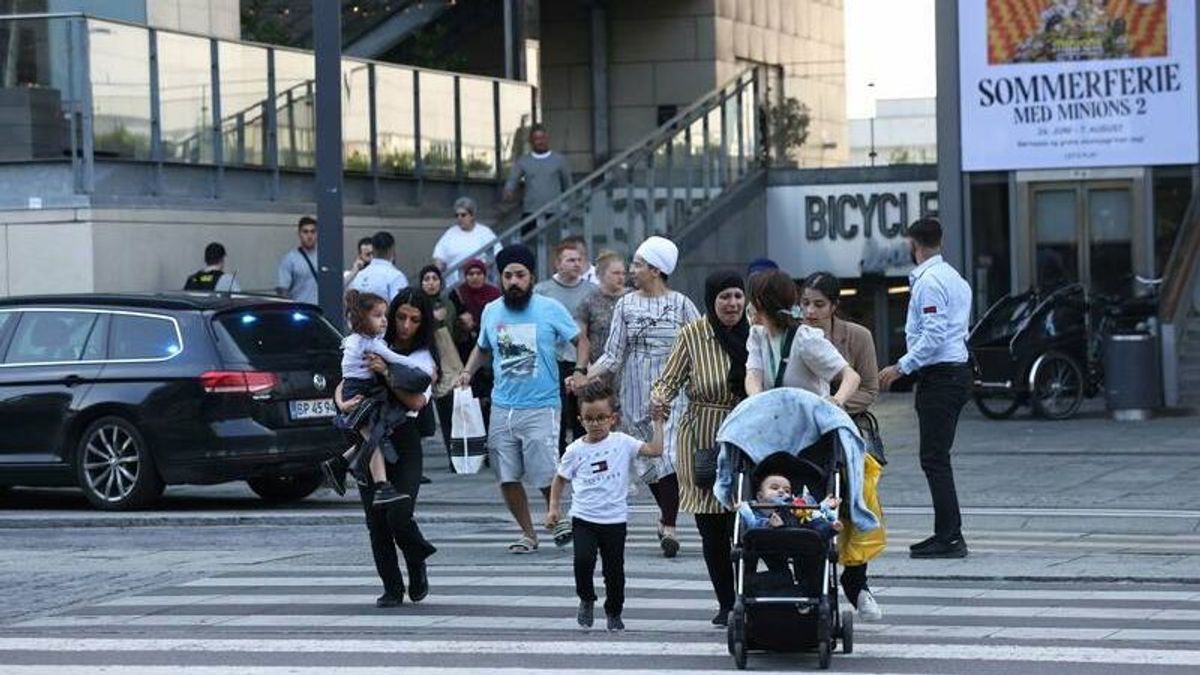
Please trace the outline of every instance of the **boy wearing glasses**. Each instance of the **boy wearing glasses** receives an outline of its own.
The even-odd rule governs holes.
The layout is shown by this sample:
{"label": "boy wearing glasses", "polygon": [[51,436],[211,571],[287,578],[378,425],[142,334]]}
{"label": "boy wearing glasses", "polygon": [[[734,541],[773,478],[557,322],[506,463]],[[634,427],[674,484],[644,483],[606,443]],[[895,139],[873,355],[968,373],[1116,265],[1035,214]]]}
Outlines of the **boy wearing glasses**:
{"label": "boy wearing glasses", "polygon": [[593,610],[596,599],[593,578],[598,552],[602,563],[606,596],[604,606],[609,631],[621,631],[625,629],[621,617],[624,601],[624,548],[627,528],[628,496],[633,459],[636,455],[659,456],[663,451],[663,420],[659,417],[654,418],[652,439],[648,444],[624,433],[611,431],[617,422],[616,398],[611,386],[603,382],[593,382],[579,392],[580,419],[586,431],[585,436],[572,442],[562,457],[551,488],[546,525],[553,528],[560,518],[559,504],[565,484],[571,483],[573,495],[570,513],[574,538],[574,568],[576,592],[580,600],[577,615],[578,625],[587,628],[593,625]]}

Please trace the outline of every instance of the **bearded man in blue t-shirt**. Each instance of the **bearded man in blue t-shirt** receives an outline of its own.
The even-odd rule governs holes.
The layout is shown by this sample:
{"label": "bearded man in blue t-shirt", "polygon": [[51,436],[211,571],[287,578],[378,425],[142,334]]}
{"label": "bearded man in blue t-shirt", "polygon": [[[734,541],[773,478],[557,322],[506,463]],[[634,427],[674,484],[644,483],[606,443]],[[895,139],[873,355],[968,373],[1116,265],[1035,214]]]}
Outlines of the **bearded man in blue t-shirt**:
{"label": "bearded man in blue t-shirt", "polygon": [[[498,477],[505,502],[522,532],[521,537],[507,548],[512,553],[532,553],[539,546],[522,480],[539,489],[547,500],[557,466],[561,400],[559,390],[557,357],[558,345],[565,342],[577,343],[579,331],[576,323],[566,308],[557,300],[533,293],[536,263],[532,251],[521,243],[504,247],[496,256],[503,296],[485,307],[482,314],[479,338],[457,383],[459,387],[468,387],[475,372],[490,359],[494,374],[488,443],[490,462]],[[568,532],[556,532],[556,542],[565,543],[570,540]]]}

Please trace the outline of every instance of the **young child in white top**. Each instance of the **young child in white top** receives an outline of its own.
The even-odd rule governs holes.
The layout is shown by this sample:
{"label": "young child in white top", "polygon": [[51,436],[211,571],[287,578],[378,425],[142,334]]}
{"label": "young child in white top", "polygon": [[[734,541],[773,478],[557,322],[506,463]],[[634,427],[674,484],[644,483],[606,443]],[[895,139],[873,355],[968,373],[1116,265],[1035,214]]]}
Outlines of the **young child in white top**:
{"label": "young child in white top", "polygon": [[654,457],[663,453],[663,419],[654,419],[652,439],[648,444],[624,433],[611,431],[618,421],[616,398],[611,386],[603,382],[595,382],[579,392],[580,420],[587,434],[570,444],[560,460],[556,476],[551,486],[546,525],[552,528],[561,518],[559,506],[563,490],[569,481],[573,494],[570,512],[574,542],[574,568],[576,592],[580,600],[577,616],[578,623],[585,628],[593,625],[593,609],[596,598],[593,579],[598,551],[602,562],[606,596],[604,606],[609,631],[620,631],[625,629],[621,617],[624,601],[624,550],[627,527],[628,495],[634,457],[639,455]]}
{"label": "young child in white top", "polygon": [[[422,364],[411,358],[397,353],[389,348],[383,338],[387,327],[387,302],[378,295],[350,290],[346,296],[347,313],[352,333],[343,340],[342,375],[343,399],[349,399],[359,395],[372,400],[359,405],[388,405],[386,393],[382,385],[365,363],[365,356],[369,353],[378,355],[388,363],[401,365],[416,369],[423,369]],[[378,447],[361,447],[366,443],[360,443],[344,452],[342,458],[350,465],[361,452],[369,452],[369,477],[376,488],[372,506],[379,506],[402,498],[387,479],[384,458]],[[363,415],[356,429],[365,441],[370,438],[370,416]]]}

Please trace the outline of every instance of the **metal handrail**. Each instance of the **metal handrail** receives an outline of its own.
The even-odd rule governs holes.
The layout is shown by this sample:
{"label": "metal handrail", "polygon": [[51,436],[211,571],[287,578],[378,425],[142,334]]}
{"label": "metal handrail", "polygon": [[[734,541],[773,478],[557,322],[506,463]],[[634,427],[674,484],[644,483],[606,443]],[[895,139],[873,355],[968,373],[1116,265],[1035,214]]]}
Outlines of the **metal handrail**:
{"label": "metal handrail", "polygon": [[1200,257],[1200,191],[1196,191],[1193,195],[1176,236],[1170,256],[1164,270],[1159,309],[1159,319],[1164,323],[1173,323],[1179,319],[1187,305],[1186,301],[1196,280],[1197,261]]}
{"label": "metal handrail", "polygon": [[[562,208],[575,200],[582,204],[587,202],[586,197],[612,182],[616,171],[628,169],[633,163],[653,153],[671,141],[676,133],[699,120],[725,103],[729,96],[749,87],[758,88],[758,70],[752,66],[694,102],[665,123],[633,144],[573,185],[557,197],[505,229],[492,241],[474,251],[456,264],[447,268],[446,274],[460,272],[470,259],[487,255],[498,241],[534,240],[569,215],[569,209]],[[522,230],[531,224],[535,227],[522,235]]]}

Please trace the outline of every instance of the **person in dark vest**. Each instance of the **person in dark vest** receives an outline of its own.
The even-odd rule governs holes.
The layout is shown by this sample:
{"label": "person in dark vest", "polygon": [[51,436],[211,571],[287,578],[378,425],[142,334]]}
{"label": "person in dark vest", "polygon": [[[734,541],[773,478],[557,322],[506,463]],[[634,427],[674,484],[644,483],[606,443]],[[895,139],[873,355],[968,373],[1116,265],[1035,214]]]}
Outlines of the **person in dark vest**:
{"label": "person in dark vest", "polygon": [[226,250],[222,244],[214,242],[207,245],[205,249],[205,267],[188,277],[185,283],[184,290],[189,291],[212,292],[230,292],[237,293],[241,291],[234,274],[226,274],[224,270],[226,255]]}

